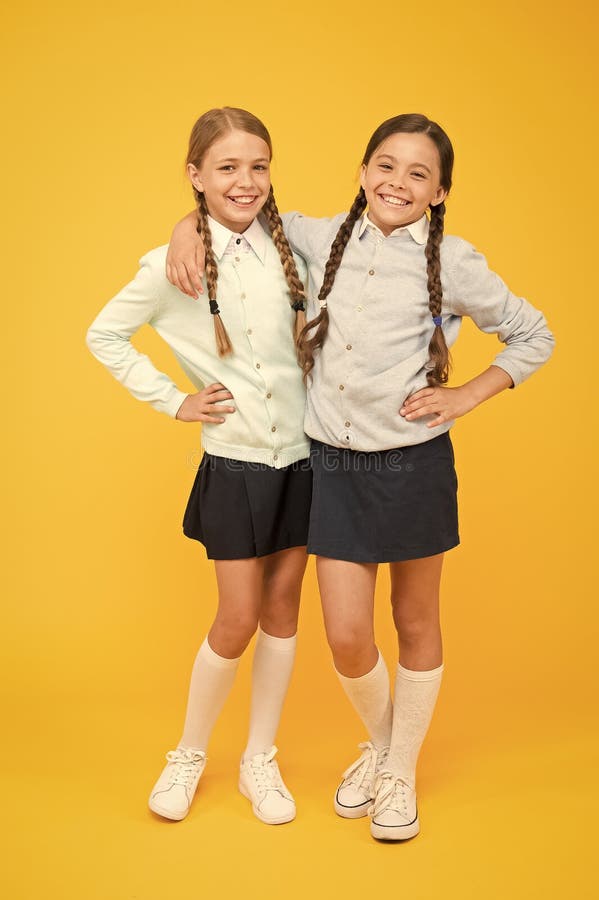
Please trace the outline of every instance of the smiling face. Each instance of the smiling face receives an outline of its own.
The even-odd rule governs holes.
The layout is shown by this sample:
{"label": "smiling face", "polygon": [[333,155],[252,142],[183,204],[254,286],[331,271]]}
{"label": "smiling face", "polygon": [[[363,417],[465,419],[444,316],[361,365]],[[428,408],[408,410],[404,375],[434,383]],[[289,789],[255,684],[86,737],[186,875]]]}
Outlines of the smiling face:
{"label": "smiling face", "polygon": [[448,192],[440,184],[440,162],[437,148],[432,140],[425,134],[417,132],[397,132],[385,139],[374,151],[367,164],[362,166],[360,181],[366,195],[369,219],[387,236],[395,229],[412,223],[421,218],[429,205],[436,205],[444,200]]}
{"label": "smiling face", "polygon": [[234,128],[212,143],[206,152],[198,167],[190,163],[187,167],[189,177],[196,189],[204,193],[210,215],[231,231],[242,233],[251,223],[265,204],[270,190],[270,151],[268,145],[261,137]]}

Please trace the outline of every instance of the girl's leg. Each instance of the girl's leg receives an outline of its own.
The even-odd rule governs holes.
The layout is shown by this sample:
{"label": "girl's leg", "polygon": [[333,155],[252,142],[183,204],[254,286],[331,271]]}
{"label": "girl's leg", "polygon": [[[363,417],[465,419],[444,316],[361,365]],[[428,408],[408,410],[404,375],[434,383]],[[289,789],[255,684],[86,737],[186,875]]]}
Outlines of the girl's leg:
{"label": "girl's leg", "polygon": [[253,661],[252,682],[252,694],[248,742],[244,754],[245,760],[259,753],[268,753],[273,746],[295,659],[296,637],[302,579],[307,562],[306,547],[296,547],[265,557],[260,622]]}
{"label": "girl's leg", "polygon": [[371,829],[374,837],[397,840],[413,837],[419,830],[415,791],[417,758],[431,720],[442,677],[442,647],[439,616],[439,590],[443,553],[435,556],[391,564],[392,600],[393,615],[398,634],[400,659],[396,675],[392,734],[388,759],[378,783]]}
{"label": "girl's leg", "polygon": [[183,734],[177,749],[167,754],[168,763],[155,784],[148,804],[153,811],[169,819],[181,820],[187,815],[206,762],[206,749],[212,729],[233,683],[241,654],[249,642],[257,626],[261,600],[263,565],[262,560],[253,559],[219,561],[215,562],[219,596],[217,615],[207,638],[200,647],[193,667]]}
{"label": "girl's leg", "polygon": [[369,732],[374,745],[380,748],[388,746],[391,726],[391,708],[388,673],[375,643],[374,632],[374,593],[377,570],[377,564],[361,564],[318,557],[317,570],[327,639],[332,650],[335,667],[342,685]]}
{"label": "girl's leg", "polygon": [[307,561],[305,546],[282,551],[265,558],[260,624],[253,662],[250,725],[248,743],[241,762],[239,786],[241,793],[251,801],[254,814],[266,824],[281,824],[295,819],[296,811],[294,800],[282,779],[275,757],[276,750],[273,745],[290,679],[295,656],[297,623],[302,579]]}
{"label": "girl's leg", "polygon": [[404,779],[414,788],[417,757],[431,720],[441,682],[443,667],[439,607],[439,593],[443,554],[435,556],[391,564],[392,599],[393,615],[398,634],[400,660],[396,676],[393,728],[388,765],[390,770]]}
{"label": "girl's leg", "polygon": [[241,656],[256,630],[258,622],[262,590],[263,560],[255,558],[236,560],[216,560],[215,565],[219,596],[217,614],[207,637],[198,652],[192,672],[184,730],[179,746],[196,748],[205,752],[211,732],[233,683]]}
{"label": "girl's leg", "polygon": [[365,815],[370,804],[372,785],[376,773],[385,762],[392,726],[392,706],[387,668],[376,646],[374,636],[374,593],[377,570],[377,564],[360,564],[319,557],[316,562],[327,638],[332,651],[335,667],[342,686],[368,731],[371,741],[360,745],[363,752],[360,758],[347,769],[335,797],[335,808],[338,814],[347,818],[355,818]]}

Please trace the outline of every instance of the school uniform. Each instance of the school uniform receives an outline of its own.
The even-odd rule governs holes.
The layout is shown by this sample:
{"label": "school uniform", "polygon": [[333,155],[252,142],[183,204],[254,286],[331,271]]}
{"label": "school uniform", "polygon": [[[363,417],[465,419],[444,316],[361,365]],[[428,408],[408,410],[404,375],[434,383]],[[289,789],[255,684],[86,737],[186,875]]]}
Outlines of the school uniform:
{"label": "school uniform", "polygon": [[[427,385],[428,348],[434,327],[428,303],[425,249],[429,225],[427,216],[386,236],[365,215],[356,222],[327,300],[330,322],[324,346],[317,352],[307,393],[305,432],[310,437],[314,484],[308,551],[319,555],[360,562],[399,561],[442,553],[458,544],[457,480],[449,431],[452,421],[428,429],[429,416],[409,421],[398,414],[404,399]],[[456,341],[463,316],[468,314],[483,333],[495,333],[506,346],[491,363],[508,372],[515,387],[527,378],[549,358],[555,342],[542,313],[512,293],[499,276],[489,270],[484,256],[465,240],[447,234],[441,243],[442,325],[448,348]],[[331,244],[346,214],[330,219],[311,219],[292,212],[282,218],[291,247],[305,259],[309,270],[310,319],[319,313],[317,298]]]}
{"label": "school uniform", "polygon": [[[295,314],[289,303],[289,292],[277,250],[262,224],[256,219],[243,234],[234,234],[209,216],[214,255],[218,264],[217,296],[222,319],[233,344],[233,354],[223,358],[217,356],[213,320],[206,293],[197,299],[189,298],[168,282],[165,272],[167,245],[143,255],[137,276],[103,307],[86,334],[89,350],[137,398],[174,418],[187,394],[131,345],[131,338],[144,323],[152,326],[171,348],[177,360],[197,391],[215,382],[223,383],[234,398],[218,404],[235,406],[235,413],[223,413],[224,424],[202,423],[201,440],[204,454],[195,478],[183,518],[183,533],[205,544],[208,558],[223,559],[261,556],[306,543],[312,476],[307,463],[310,445],[303,431],[305,392],[293,342]],[[300,278],[304,275],[303,261],[295,258]]]}

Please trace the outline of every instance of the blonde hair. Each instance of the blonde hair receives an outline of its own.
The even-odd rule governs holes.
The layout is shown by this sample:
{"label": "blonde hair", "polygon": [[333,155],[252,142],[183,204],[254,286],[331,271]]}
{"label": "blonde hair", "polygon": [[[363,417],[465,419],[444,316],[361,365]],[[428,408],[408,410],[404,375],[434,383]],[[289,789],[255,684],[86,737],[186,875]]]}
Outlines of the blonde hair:
{"label": "blonde hair", "polygon": [[[237,130],[252,134],[264,140],[269,149],[269,154],[272,159],[272,143],[268,130],[258,118],[246,110],[230,107],[208,110],[195,122],[190,136],[186,164],[192,164],[199,168],[205,155],[214,142],[233,130]],[[279,255],[289,290],[291,304],[296,313],[294,332],[296,340],[306,324],[303,282],[299,277],[292,252],[285,236],[273,192],[272,186],[262,211]],[[232,353],[233,347],[222,320],[217,300],[218,267],[212,249],[212,239],[208,219],[208,209],[204,193],[193,187],[198,211],[198,224],[197,229],[205,247],[205,270],[210,308],[214,321],[217,352],[221,357]]]}

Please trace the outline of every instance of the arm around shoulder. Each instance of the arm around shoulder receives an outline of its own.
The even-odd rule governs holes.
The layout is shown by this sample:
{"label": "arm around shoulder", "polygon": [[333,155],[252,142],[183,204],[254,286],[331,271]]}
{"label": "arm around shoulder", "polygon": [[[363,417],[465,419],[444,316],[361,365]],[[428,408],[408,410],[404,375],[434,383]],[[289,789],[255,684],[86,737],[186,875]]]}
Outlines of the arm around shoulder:
{"label": "arm around shoulder", "polygon": [[327,255],[332,242],[340,226],[348,214],[343,213],[331,218],[320,218],[308,217],[298,212],[288,212],[281,215],[284,231],[292,250],[302,256],[308,263],[313,259]]}

